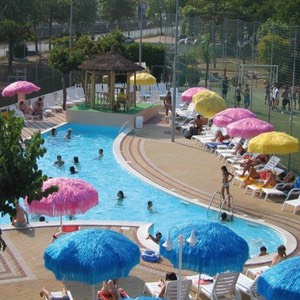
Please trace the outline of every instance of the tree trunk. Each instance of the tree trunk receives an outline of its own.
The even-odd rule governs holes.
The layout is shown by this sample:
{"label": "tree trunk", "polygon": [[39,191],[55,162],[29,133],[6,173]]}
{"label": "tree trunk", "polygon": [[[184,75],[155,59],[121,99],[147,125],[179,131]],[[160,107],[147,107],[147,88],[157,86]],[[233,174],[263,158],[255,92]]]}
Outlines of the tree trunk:
{"label": "tree trunk", "polygon": [[209,74],[209,63],[207,60],[206,64],[206,68],[205,81],[205,88],[207,88],[208,84],[207,86]]}
{"label": "tree trunk", "polygon": [[8,68],[8,72],[11,72],[12,70],[13,55],[13,51],[14,45],[11,43],[9,43],[9,58],[8,56],[9,61]]}
{"label": "tree trunk", "polygon": [[67,89],[67,84],[68,74],[63,74],[62,80],[63,94],[63,110],[66,110],[66,104],[67,96],[67,92],[66,87]]}
{"label": "tree trunk", "polygon": [[49,22],[48,26],[49,24],[49,52],[51,49],[51,44],[52,30],[52,25],[53,19],[51,15],[49,21]]}

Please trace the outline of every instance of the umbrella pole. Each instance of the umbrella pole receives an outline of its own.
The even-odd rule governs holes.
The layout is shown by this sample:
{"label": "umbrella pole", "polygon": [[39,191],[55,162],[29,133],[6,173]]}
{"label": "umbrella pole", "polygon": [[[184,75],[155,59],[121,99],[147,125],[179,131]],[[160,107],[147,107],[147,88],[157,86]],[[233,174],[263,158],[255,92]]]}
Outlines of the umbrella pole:
{"label": "umbrella pole", "polygon": [[197,287],[197,292],[195,298],[195,300],[199,299],[200,293],[200,287],[201,273],[199,273],[199,275]]}
{"label": "umbrella pole", "polygon": [[95,294],[95,286],[93,283],[92,288],[92,300],[95,300],[96,299]]}
{"label": "umbrella pole", "polygon": [[62,229],[62,214],[60,217],[60,229]]}

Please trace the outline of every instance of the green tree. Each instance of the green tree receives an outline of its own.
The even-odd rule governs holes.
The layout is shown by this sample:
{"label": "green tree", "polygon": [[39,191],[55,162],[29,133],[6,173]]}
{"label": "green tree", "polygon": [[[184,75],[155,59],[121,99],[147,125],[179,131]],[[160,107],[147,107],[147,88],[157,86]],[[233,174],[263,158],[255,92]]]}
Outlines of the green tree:
{"label": "green tree", "polygon": [[108,21],[113,24],[116,24],[120,29],[121,27],[121,22],[130,18],[133,19],[136,13],[136,9],[137,1],[135,0],[99,0],[100,6],[100,15],[103,19]]}
{"label": "green tree", "polygon": [[54,186],[42,193],[42,187],[43,183],[47,178],[38,167],[37,159],[43,157],[46,152],[46,148],[42,146],[44,142],[40,132],[35,133],[30,139],[23,141],[22,139],[23,119],[14,116],[13,112],[9,112],[7,119],[0,113],[0,137],[1,141],[0,146],[0,212],[2,216],[6,214],[13,216],[15,213],[14,205],[18,199],[27,197],[27,201],[30,203],[34,200],[38,200],[45,196],[45,197],[53,192],[58,190],[58,187]]}
{"label": "green tree", "polygon": [[9,44],[8,45],[9,51],[9,65],[8,67],[10,72],[12,69],[12,65],[14,54],[13,49],[14,51],[14,47],[25,40],[28,40],[33,38],[33,37],[30,24],[21,24],[14,21],[12,20],[6,19],[1,21],[0,22],[0,42]]}
{"label": "green tree", "polygon": [[62,46],[55,46],[50,52],[49,61],[49,65],[60,72],[61,72],[62,76],[63,98],[63,109],[66,110],[67,90],[66,92],[67,86],[68,74],[73,71],[78,69],[78,67],[84,60],[85,56],[83,50],[79,48],[66,48]]}
{"label": "green tree", "polygon": [[155,25],[156,24],[158,23],[160,28],[160,34],[163,35],[163,18],[166,12],[166,1],[164,0],[148,0],[147,3],[147,9],[146,13],[147,17],[148,18],[154,21]]}
{"label": "green tree", "polygon": [[125,51],[124,36],[120,30],[119,29],[115,29],[110,33],[106,35],[101,36],[96,43],[98,49],[100,54],[109,52],[113,50],[121,55],[124,55]]}

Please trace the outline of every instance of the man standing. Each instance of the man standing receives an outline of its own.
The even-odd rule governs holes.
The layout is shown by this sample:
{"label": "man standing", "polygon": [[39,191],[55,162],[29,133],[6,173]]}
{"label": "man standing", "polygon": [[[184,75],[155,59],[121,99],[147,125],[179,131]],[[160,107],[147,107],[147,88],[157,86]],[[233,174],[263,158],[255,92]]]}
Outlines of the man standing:
{"label": "man standing", "polygon": [[222,91],[222,98],[226,101],[228,89],[229,87],[227,76],[226,78],[226,75],[222,81],[221,87]]}
{"label": "man standing", "polygon": [[235,90],[234,99],[235,103],[234,104],[235,107],[240,107],[241,97],[242,91],[241,84],[239,83]]}

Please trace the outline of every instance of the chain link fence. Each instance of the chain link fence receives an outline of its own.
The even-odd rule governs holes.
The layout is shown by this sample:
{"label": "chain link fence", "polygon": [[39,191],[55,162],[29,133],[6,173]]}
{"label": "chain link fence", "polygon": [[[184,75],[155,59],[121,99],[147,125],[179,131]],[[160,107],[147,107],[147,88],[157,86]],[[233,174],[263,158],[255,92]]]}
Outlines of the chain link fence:
{"label": "chain link fence", "polygon": [[[257,22],[244,22],[240,20],[231,20],[225,19],[220,25],[213,22],[205,22],[198,17],[180,18],[179,23],[179,36],[175,38],[175,16],[168,16],[165,20],[163,34],[170,37],[164,39],[170,43],[165,43],[166,49],[165,63],[169,72],[164,78],[171,79],[174,69],[174,44],[176,39],[178,50],[178,60],[176,86],[182,91],[193,86],[205,86],[214,91],[221,94],[221,88],[222,80],[227,76],[229,83],[229,89],[227,97],[228,106],[233,108],[235,87],[240,83],[244,89],[245,83],[249,85],[251,92],[251,110],[256,113],[259,118],[272,123],[276,131],[282,131],[292,135],[299,139],[300,135],[300,30],[298,26],[293,27],[281,26],[270,23],[261,24]],[[281,156],[281,162],[285,166],[300,175],[300,153]],[[275,84],[279,87],[278,104],[272,105],[273,88]],[[283,105],[282,91],[288,86],[288,103]]]}

